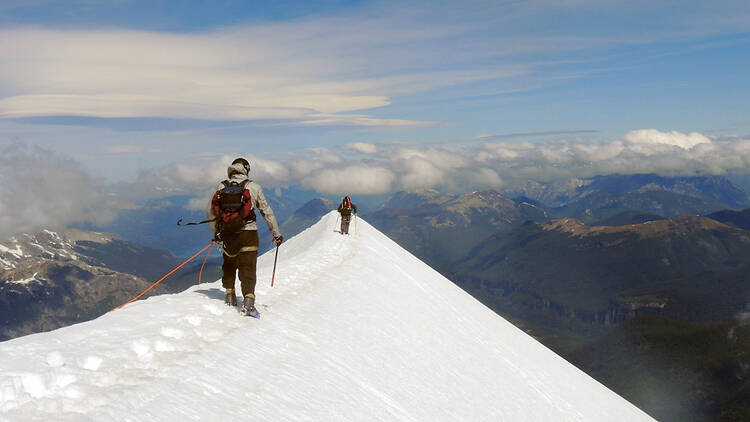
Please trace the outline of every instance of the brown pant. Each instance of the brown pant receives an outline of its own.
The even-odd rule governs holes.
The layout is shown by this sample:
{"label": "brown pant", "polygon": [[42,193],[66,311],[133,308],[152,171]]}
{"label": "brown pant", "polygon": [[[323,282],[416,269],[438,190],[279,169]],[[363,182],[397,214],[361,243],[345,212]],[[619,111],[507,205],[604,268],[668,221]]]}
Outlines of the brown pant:
{"label": "brown pant", "polygon": [[[222,284],[225,289],[234,289],[236,276],[238,271],[241,284],[242,295],[246,296],[250,294],[254,295],[256,279],[257,248],[259,243],[257,231],[242,231],[238,233],[222,233],[221,237],[224,244],[224,250],[222,270],[223,269]],[[242,251],[243,248],[249,248],[255,250],[246,251]]]}
{"label": "brown pant", "polygon": [[342,215],[341,218],[341,230],[340,230],[342,234],[348,234],[349,227],[351,219],[351,214],[347,215]]}

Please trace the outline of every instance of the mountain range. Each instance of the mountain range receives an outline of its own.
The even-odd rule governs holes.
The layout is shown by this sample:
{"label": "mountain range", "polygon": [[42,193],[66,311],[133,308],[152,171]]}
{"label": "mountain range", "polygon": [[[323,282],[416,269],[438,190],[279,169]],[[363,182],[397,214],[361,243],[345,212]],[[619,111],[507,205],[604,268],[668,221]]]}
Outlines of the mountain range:
{"label": "mountain range", "polygon": [[532,204],[523,202],[519,203],[507,198],[495,191],[474,192],[462,195],[453,195],[441,194],[435,191],[418,191],[416,192],[398,192],[388,199],[380,209],[364,216],[377,228],[440,271],[450,268],[449,264],[495,232],[519,225],[526,221],[542,221],[549,217],[544,209]]}
{"label": "mountain range", "polygon": [[624,321],[644,310],[686,321],[728,320],[744,309],[750,292],[750,232],[703,217],[685,216],[625,226],[589,226],[578,220],[568,218],[539,224],[529,223],[519,228],[496,235],[483,242],[455,266],[454,279],[462,285],[469,285],[515,304],[527,303],[532,311],[557,312],[560,316],[603,325]]}
{"label": "mountain range", "polygon": [[720,204],[727,208],[744,208],[750,206],[750,197],[742,187],[726,177],[718,176],[669,177],[656,174],[614,174],[581,179],[576,178],[550,183],[544,183],[529,181],[522,187],[504,192],[510,196],[524,196],[540,202],[551,207],[560,207],[578,200],[595,192],[605,192],[615,195],[621,195],[634,192],[665,191],[702,199],[710,203]]}
{"label": "mountain range", "polygon": [[655,189],[653,190],[642,190],[617,194],[606,191],[598,190],[591,191],[569,203],[551,210],[550,214],[558,218],[569,217],[577,218],[589,223],[607,219],[627,211],[633,211],[665,217],[676,217],[682,215],[704,215],[727,208],[725,204],[685,194],[676,193],[668,190]]}
{"label": "mountain range", "polygon": [[741,211],[729,210],[723,210],[708,215],[708,217],[718,221],[720,221],[733,226],[747,230],[750,230],[750,208]]}
{"label": "mountain range", "polygon": [[281,223],[280,227],[281,231],[285,237],[290,238],[298,234],[318,221],[321,217],[337,207],[333,202],[325,198],[316,198],[309,201],[303,205],[290,216]]}
{"label": "mountain range", "polygon": [[744,318],[750,297],[750,232],[706,217],[684,216],[619,226],[589,226],[579,220],[568,218],[539,223],[531,223],[490,237],[455,264],[451,279],[487,305],[516,324],[614,390],[623,395],[660,420],[743,420],[750,412],[750,373],[742,369],[748,366],[744,345],[750,344],[750,336]]}

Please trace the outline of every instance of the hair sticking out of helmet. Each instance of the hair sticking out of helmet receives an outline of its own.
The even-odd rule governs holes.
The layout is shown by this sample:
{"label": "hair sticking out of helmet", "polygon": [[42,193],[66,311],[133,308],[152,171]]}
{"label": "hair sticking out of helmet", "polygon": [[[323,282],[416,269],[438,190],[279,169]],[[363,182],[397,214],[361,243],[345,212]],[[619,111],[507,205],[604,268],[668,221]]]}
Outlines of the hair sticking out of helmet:
{"label": "hair sticking out of helmet", "polygon": [[233,165],[239,163],[244,167],[248,175],[249,175],[250,171],[250,165],[248,161],[244,158],[240,157],[237,157],[231,164]]}

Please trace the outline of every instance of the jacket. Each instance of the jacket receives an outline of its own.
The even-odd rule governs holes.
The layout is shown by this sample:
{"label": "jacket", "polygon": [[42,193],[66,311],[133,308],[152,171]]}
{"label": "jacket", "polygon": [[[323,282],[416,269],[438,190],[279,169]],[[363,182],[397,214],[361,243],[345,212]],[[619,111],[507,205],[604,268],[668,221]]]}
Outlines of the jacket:
{"label": "jacket", "polygon": [[338,208],[337,211],[343,216],[348,216],[352,214],[357,214],[357,208],[355,204],[351,203],[351,208],[345,207],[343,203],[341,203]]}
{"label": "jacket", "polygon": [[[234,181],[241,183],[247,180],[245,187],[250,193],[253,209],[259,212],[268,226],[270,231],[274,238],[280,237],[281,233],[276,219],[272,209],[266,199],[260,184],[248,178],[247,172],[242,164],[235,164],[228,167],[227,172],[229,181]],[[257,221],[247,221],[242,230],[258,231]],[[213,198],[213,194],[207,208],[206,214],[209,219],[217,218],[212,209],[211,204]],[[225,187],[223,181],[219,183],[214,194]],[[214,235],[216,232],[216,224],[212,222],[210,226]]]}

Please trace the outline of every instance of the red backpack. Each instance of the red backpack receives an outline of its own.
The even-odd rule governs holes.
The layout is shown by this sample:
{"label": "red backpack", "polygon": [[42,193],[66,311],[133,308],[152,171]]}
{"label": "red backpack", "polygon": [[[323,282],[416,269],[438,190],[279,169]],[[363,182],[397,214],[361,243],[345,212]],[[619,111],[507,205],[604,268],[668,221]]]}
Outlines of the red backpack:
{"label": "red backpack", "polygon": [[224,187],[216,192],[212,200],[212,212],[216,216],[217,232],[240,232],[247,222],[255,220],[255,215],[249,190],[245,187],[249,180],[245,180],[240,182],[224,180],[222,183]]}

